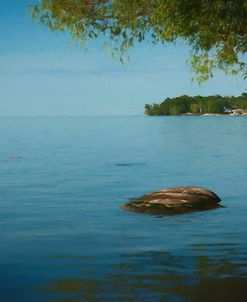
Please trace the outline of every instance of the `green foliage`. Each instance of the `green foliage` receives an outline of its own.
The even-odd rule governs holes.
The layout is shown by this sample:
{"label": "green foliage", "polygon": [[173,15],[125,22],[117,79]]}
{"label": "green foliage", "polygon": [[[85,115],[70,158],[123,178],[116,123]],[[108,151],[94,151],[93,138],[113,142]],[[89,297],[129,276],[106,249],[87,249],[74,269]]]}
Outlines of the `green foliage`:
{"label": "green foliage", "polygon": [[243,93],[241,96],[235,97],[223,97],[218,95],[214,96],[210,96],[204,97],[200,96],[190,97],[186,95],[174,98],[168,98],[164,100],[161,104],[145,105],[145,114],[150,115],[158,116],[159,115],[179,115],[189,113],[196,115],[204,114],[207,113],[224,114],[226,109],[231,110],[238,109],[247,110],[247,93]]}
{"label": "green foliage", "polygon": [[34,19],[44,24],[53,30],[69,31],[73,38],[83,43],[89,39],[95,39],[102,35],[111,43],[113,52],[117,52],[121,58],[132,45],[150,39],[153,43],[182,41],[191,46],[191,57],[190,62],[195,75],[195,79],[200,82],[204,81],[211,77],[214,69],[218,68],[228,73],[240,73],[245,79],[247,75],[245,54],[247,50],[247,0],[179,0],[173,1],[167,0],[50,0],[34,1],[31,7],[31,12]]}

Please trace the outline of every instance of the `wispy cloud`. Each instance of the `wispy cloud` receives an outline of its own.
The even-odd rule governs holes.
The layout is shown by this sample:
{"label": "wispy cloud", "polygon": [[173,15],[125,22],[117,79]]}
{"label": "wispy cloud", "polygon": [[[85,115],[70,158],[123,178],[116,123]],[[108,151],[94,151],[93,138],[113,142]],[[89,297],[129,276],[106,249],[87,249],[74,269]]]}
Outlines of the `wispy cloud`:
{"label": "wispy cloud", "polygon": [[168,59],[159,57],[155,57],[151,60],[146,61],[138,60],[134,62],[130,61],[123,65],[116,61],[110,60],[103,60],[94,56],[90,56],[90,54],[83,54],[80,52],[76,52],[72,54],[48,52],[49,53],[37,54],[19,53],[0,56],[0,75],[7,75],[40,74],[70,76],[107,75],[124,76],[128,75],[163,72],[172,72],[181,68],[181,63]]}

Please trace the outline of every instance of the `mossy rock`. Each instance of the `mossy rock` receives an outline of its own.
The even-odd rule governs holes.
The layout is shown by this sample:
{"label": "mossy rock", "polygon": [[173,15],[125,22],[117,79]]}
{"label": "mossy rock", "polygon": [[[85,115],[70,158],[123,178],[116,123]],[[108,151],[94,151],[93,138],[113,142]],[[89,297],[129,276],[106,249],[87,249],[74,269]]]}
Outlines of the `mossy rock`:
{"label": "mossy rock", "polygon": [[198,187],[177,187],[173,188],[164,189],[139,197],[130,199],[132,201],[121,207],[125,210],[130,211],[134,211],[142,213],[155,214],[178,214],[191,213],[189,212],[208,210],[223,207],[218,203],[222,200],[214,193],[206,189]]}

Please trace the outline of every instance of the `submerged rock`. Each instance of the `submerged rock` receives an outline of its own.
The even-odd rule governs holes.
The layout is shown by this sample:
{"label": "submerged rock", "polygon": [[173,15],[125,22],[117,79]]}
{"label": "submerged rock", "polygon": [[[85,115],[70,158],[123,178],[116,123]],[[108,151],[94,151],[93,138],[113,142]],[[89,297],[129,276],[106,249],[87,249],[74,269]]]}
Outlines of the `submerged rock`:
{"label": "submerged rock", "polygon": [[23,158],[20,156],[9,156],[8,159],[11,160],[18,160]]}
{"label": "submerged rock", "polygon": [[222,200],[214,193],[206,189],[198,187],[178,187],[174,188],[169,188],[158,191],[139,197],[135,198],[131,198],[131,202],[128,203],[121,208],[129,211],[133,211],[152,214],[180,214],[187,213],[195,211],[201,211],[205,210],[214,209],[220,207],[219,202]]}

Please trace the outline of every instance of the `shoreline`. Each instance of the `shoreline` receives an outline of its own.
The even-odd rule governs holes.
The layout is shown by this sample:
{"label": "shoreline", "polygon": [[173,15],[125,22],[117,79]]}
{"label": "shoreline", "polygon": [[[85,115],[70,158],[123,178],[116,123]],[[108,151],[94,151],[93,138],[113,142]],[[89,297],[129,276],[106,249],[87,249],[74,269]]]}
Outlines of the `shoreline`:
{"label": "shoreline", "polygon": [[212,113],[198,114],[188,113],[184,113],[186,114],[182,114],[178,116],[203,116],[201,117],[206,116],[227,116],[236,117],[247,116],[247,113],[239,114],[220,114]]}
{"label": "shoreline", "polygon": [[181,114],[177,115],[148,115],[146,116],[157,117],[165,116],[168,117],[173,117],[175,116],[180,117],[178,116],[183,117],[211,117],[209,116],[216,117],[247,117],[247,114]]}
{"label": "shoreline", "polygon": [[233,117],[247,117],[247,113],[241,114],[226,114],[210,113],[200,114],[188,113],[185,113],[176,115],[167,114],[163,114],[157,115],[145,114],[148,116],[166,116],[170,117],[175,116],[184,116],[188,117],[193,116],[201,117],[214,116],[220,116],[224,117],[222,116]]}

